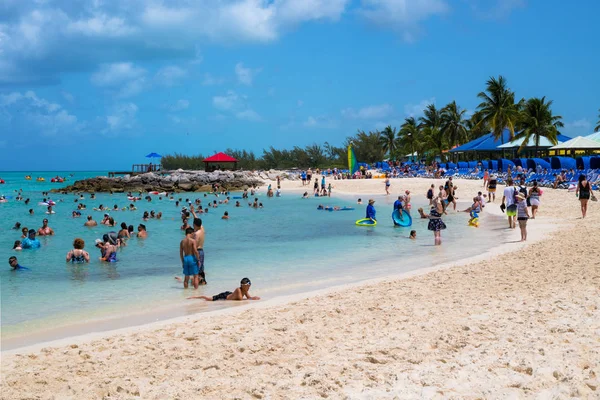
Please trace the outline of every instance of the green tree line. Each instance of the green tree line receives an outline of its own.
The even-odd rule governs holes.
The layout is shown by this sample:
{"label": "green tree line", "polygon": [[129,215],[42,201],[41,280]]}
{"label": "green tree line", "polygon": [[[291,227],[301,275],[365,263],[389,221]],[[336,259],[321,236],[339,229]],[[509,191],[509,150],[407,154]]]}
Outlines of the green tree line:
{"label": "green tree line", "polygon": [[[390,125],[380,131],[376,130],[367,132],[360,130],[354,135],[346,138],[340,147],[325,143],[287,149],[276,149],[272,146],[259,154],[242,150],[227,149],[226,153],[238,159],[238,168],[249,170],[260,169],[314,168],[347,167],[347,147],[351,143],[359,162],[372,163],[388,159],[403,159],[409,154],[415,154],[418,159],[432,160],[438,157],[445,161],[447,155],[447,150],[491,132],[497,140],[503,137],[502,132],[507,128],[510,132],[510,140],[522,140],[522,145],[518,151],[522,151],[526,143],[535,143],[537,154],[540,138],[547,138],[551,143],[558,144],[557,137],[560,133],[559,128],[564,127],[561,115],[554,115],[552,109],[552,101],[543,96],[517,100],[514,92],[509,88],[506,79],[502,76],[490,78],[486,83],[485,90],[477,94],[480,103],[470,117],[466,109],[462,108],[454,101],[440,108],[433,104],[426,105],[421,118],[409,117],[397,128]],[[191,156],[175,154],[165,156],[162,160],[162,164],[165,169],[203,169],[203,155]],[[600,130],[600,116],[596,130]]]}

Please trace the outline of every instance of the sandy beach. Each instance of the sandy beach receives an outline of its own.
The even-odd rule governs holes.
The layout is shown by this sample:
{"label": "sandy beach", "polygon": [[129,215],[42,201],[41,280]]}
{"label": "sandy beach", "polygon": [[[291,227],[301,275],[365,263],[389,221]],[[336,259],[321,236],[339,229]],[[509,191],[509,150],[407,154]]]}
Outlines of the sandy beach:
{"label": "sandy beach", "polygon": [[[168,399],[172,398],[241,399],[339,398],[343,399],[550,398],[600,399],[600,257],[597,234],[600,223],[600,205],[590,202],[587,219],[581,219],[579,203],[572,192],[544,188],[538,219],[528,221],[529,243],[519,243],[519,229],[512,231],[508,243],[499,243],[495,250],[469,260],[407,275],[327,290],[277,301],[257,302],[211,314],[199,314],[176,321],[75,338],[2,354],[1,399]],[[332,181],[335,193],[366,198],[384,193],[384,180]],[[407,189],[415,196],[423,196],[431,183],[442,184],[442,180],[402,179],[392,180],[392,198]],[[456,180],[462,210],[481,187],[482,181]],[[495,204],[488,204],[484,212],[501,215],[499,208],[503,186],[499,187]],[[283,192],[302,192],[300,182],[283,182]]]}

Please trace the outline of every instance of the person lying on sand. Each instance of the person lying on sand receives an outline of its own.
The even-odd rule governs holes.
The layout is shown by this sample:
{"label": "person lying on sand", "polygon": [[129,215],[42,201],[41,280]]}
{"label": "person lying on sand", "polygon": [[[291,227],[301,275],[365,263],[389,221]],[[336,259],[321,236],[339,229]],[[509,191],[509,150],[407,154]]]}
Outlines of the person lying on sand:
{"label": "person lying on sand", "polygon": [[219,294],[211,297],[205,296],[191,296],[187,299],[203,299],[207,301],[230,300],[242,301],[245,297],[249,300],[260,300],[260,297],[256,296],[250,296],[249,290],[251,285],[251,281],[247,278],[243,278],[240,283],[240,287],[235,289],[233,293],[228,291]]}

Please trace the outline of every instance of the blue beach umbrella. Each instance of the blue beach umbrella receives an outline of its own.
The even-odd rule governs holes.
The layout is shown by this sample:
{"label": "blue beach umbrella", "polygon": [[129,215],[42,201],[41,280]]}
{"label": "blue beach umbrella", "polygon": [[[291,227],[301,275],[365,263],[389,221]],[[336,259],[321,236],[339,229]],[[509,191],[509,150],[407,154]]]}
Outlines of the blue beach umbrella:
{"label": "blue beach umbrella", "polygon": [[162,156],[160,154],[153,152],[145,156],[147,158],[162,158]]}

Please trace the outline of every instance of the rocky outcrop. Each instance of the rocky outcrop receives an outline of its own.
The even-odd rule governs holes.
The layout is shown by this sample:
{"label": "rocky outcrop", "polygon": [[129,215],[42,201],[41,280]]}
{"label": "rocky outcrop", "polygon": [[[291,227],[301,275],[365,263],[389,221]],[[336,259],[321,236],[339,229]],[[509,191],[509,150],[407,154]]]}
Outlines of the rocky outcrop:
{"label": "rocky outcrop", "polygon": [[[165,175],[161,175],[151,172],[140,175],[110,178],[106,177],[97,177],[76,181],[74,184],[61,189],[54,189],[53,191],[60,192],[64,191],[71,192],[125,192],[172,191],[176,192],[207,191],[211,190],[212,185],[216,183],[221,187],[230,190],[241,190],[254,185],[260,186],[264,183],[265,173],[245,171],[224,171],[206,172],[177,170]],[[266,176],[267,180],[272,171],[268,171]]]}

